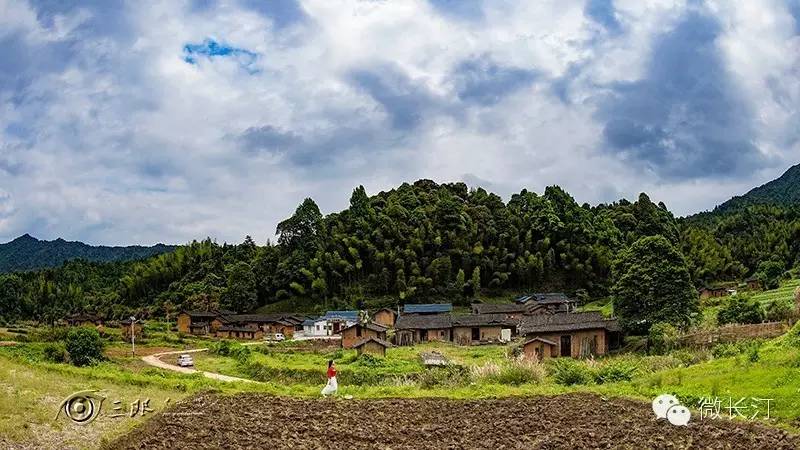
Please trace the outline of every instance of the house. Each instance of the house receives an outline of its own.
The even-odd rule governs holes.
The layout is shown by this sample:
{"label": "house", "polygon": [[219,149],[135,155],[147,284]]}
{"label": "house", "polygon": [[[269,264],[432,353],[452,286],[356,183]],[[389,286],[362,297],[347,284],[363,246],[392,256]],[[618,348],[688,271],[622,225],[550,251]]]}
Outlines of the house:
{"label": "house", "polygon": [[104,321],[100,317],[95,314],[87,314],[74,314],[70,316],[65,319],[66,324],[70,326],[102,326]]}
{"label": "house", "polygon": [[380,356],[385,358],[386,349],[392,346],[391,344],[383,339],[372,337],[368,337],[357,342],[352,346],[357,350],[358,356],[367,353]]}
{"label": "house", "polygon": [[745,282],[747,289],[752,290],[760,290],[761,288],[761,282],[759,278],[755,276],[751,276],[745,280]]}
{"label": "house", "polygon": [[511,319],[518,319],[524,314],[526,314],[528,309],[526,305],[518,303],[496,304],[473,303],[471,307],[472,314],[502,314]]}
{"label": "house", "polygon": [[717,287],[712,287],[706,286],[700,289],[699,288],[699,293],[700,299],[714,298],[723,297],[729,295],[728,288],[719,286]]}
{"label": "house", "polygon": [[518,329],[519,335],[526,337],[523,346],[527,345],[528,349],[522,348],[526,355],[540,354],[544,357],[553,356],[576,357],[585,357],[605,354],[621,345],[621,336],[616,319],[606,319],[600,312],[584,312],[580,313],[565,313],[545,314],[526,316],[521,320]]}
{"label": "house", "polygon": [[535,293],[524,295],[515,299],[515,303],[525,305],[526,309],[525,314],[555,313],[564,312],[571,312],[575,310],[577,301],[570,299],[565,293]]}
{"label": "house", "polygon": [[301,323],[305,336],[321,337],[332,336],[339,333],[344,329],[353,325],[359,322],[358,311],[328,311],[326,314],[316,319],[308,319]]}
{"label": "house", "polygon": [[212,334],[221,326],[225,323],[224,318],[235,313],[231,311],[219,310],[221,311],[192,311],[182,310],[177,316],[177,328],[179,332],[186,334],[203,335]]}
{"label": "house", "polygon": [[451,331],[452,325],[452,320],[450,314],[403,314],[399,316],[395,325],[395,342],[399,345],[411,345],[422,342],[435,341],[452,341]]}
{"label": "house", "polygon": [[373,316],[373,322],[384,326],[388,328],[393,328],[395,324],[397,317],[396,311],[390,308],[380,308]]}
{"label": "house", "polygon": [[133,326],[131,326],[131,319],[126,319],[119,322],[119,327],[123,337],[124,341],[130,342],[132,335],[137,339],[142,338],[143,334],[143,324],[140,320],[133,323]]}
{"label": "house", "polygon": [[526,341],[522,344],[523,354],[525,358],[533,359],[534,358],[541,360],[545,358],[556,357],[559,355],[556,342],[540,337],[536,337]]}
{"label": "house", "polygon": [[413,314],[422,315],[445,314],[449,314],[453,308],[451,303],[442,303],[438,304],[407,304],[403,306],[403,315]]}
{"label": "house", "polygon": [[361,324],[359,322],[341,330],[341,344],[342,348],[354,348],[355,344],[367,338],[374,338],[382,340],[386,340],[386,334],[387,328],[381,325],[373,323]]}
{"label": "house", "polygon": [[512,336],[516,334],[516,324],[519,322],[508,318],[507,314],[473,314],[471,315],[455,315],[451,317],[451,331],[452,341],[460,345],[469,345],[481,342],[500,342],[510,340]]}
{"label": "house", "polygon": [[224,325],[216,330],[215,335],[220,338],[241,339],[256,340],[264,338],[264,331],[257,327],[230,325]]}
{"label": "house", "polygon": [[289,315],[285,314],[237,314],[233,315],[220,317],[220,320],[226,325],[231,327],[261,330],[262,334],[271,334],[282,333],[287,339],[293,337],[296,321],[288,319]]}

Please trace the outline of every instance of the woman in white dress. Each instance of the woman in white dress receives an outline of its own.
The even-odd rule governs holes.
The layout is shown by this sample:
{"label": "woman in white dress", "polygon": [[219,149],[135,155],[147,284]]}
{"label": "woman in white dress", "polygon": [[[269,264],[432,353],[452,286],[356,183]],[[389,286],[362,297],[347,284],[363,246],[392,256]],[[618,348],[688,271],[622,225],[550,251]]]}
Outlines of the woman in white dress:
{"label": "woman in white dress", "polygon": [[328,366],[327,375],[328,381],[326,385],[322,391],[322,395],[326,397],[329,395],[332,395],[336,393],[338,389],[338,383],[336,377],[337,372],[336,371],[335,364],[333,360],[328,360]]}

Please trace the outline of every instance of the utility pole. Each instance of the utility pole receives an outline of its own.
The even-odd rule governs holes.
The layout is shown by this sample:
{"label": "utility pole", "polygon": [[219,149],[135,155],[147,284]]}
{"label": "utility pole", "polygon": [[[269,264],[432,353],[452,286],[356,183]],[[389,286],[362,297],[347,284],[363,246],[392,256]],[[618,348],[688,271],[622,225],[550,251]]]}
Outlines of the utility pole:
{"label": "utility pole", "polygon": [[129,317],[131,324],[130,334],[131,332],[132,353],[135,357],[135,327],[134,325],[137,319],[133,316]]}

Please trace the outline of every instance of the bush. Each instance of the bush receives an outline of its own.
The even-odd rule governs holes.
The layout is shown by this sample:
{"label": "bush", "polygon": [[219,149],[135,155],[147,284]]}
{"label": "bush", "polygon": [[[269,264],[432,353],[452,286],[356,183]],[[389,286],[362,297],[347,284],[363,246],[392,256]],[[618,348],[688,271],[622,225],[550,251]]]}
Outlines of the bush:
{"label": "bush", "polygon": [[782,301],[773,301],[766,306],[765,316],[767,321],[773,322],[782,321],[787,321],[793,318],[794,314],[794,310],[790,304]]}
{"label": "bush", "polygon": [[602,365],[595,373],[594,378],[595,382],[599,384],[609,383],[632,380],[638,369],[636,365],[626,361],[616,361]]}
{"label": "bush", "polygon": [[444,367],[435,367],[429,368],[419,374],[417,379],[421,387],[425,389],[430,389],[439,386],[461,386],[471,383],[471,372],[462,366],[452,364]]}
{"label": "bush", "polygon": [[669,354],[679,360],[683,366],[689,366],[701,363],[710,359],[711,355],[708,351],[704,350],[688,351],[690,350],[675,350]]}
{"label": "bush", "polygon": [[47,328],[39,329],[32,333],[30,333],[30,341],[35,342],[54,342],[66,340],[68,333],[73,328],[65,327],[49,327]]}
{"label": "bush", "polygon": [[486,379],[499,384],[512,385],[516,386],[524,384],[540,383],[546,377],[546,369],[537,359],[515,359],[505,366],[497,366],[497,370],[488,369]]}
{"label": "bush", "polygon": [[50,362],[59,363],[63,363],[67,361],[68,356],[64,345],[57,343],[46,343],[43,348],[43,356],[46,361]]}
{"label": "bush", "polygon": [[716,358],[734,357],[746,353],[751,354],[754,347],[757,351],[763,342],[760,340],[748,340],[746,341],[741,341],[729,343],[723,343],[715,345],[711,350],[711,354]]}
{"label": "bush", "polygon": [[747,324],[763,322],[765,315],[760,303],[755,302],[744,296],[734,296],[724,305],[717,315],[717,320],[720,325],[734,323],[740,323]]}
{"label": "bush", "polygon": [[651,352],[655,354],[662,354],[667,352],[677,345],[679,335],[678,331],[672,324],[661,322],[653,325],[650,329],[648,337],[648,346]]}
{"label": "bush", "polygon": [[85,327],[79,327],[77,328],[71,328],[67,334],[66,339],[66,351],[68,352],[71,363],[77,366],[83,366],[92,364],[103,359],[102,350],[103,352],[103,342],[97,330],[93,328]]}
{"label": "bush", "polygon": [[550,366],[552,375],[556,383],[567,386],[574,385],[587,384],[593,379],[588,368],[584,363],[568,358],[559,358],[554,360],[552,365]]}

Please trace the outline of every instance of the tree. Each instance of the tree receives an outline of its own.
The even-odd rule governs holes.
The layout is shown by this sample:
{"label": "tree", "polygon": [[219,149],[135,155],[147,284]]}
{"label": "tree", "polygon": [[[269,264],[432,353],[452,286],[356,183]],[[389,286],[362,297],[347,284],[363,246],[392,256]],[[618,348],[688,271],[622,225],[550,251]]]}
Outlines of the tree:
{"label": "tree", "polygon": [[99,333],[95,328],[85,327],[76,327],[70,329],[67,334],[65,347],[70,359],[71,363],[77,366],[83,366],[92,364],[103,359],[103,342]]}
{"label": "tree", "polygon": [[250,266],[244,262],[238,262],[227,269],[228,275],[227,286],[222,296],[221,300],[223,307],[238,312],[244,312],[252,310],[257,306],[257,290],[255,277]]}
{"label": "tree", "polygon": [[279,235],[278,243],[286,248],[290,252],[299,250],[311,256],[318,246],[317,238],[319,231],[319,226],[322,219],[322,215],[316,203],[310,198],[306,198],[298,207],[293,215],[289,218],[279,223],[275,233]]}
{"label": "tree", "polygon": [[784,266],[778,262],[770,260],[771,261],[763,261],[758,265],[757,274],[758,277],[765,287],[767,289],[775,289],[779,287],[780,279],[784,272]]}
{"label": "tree", "polygon": [[22,279],[16,275],[0,275],[0,318],[7,320],[13,320],[19,318],[23,313],[23,297],[24,287]]}
{"label": "tree", "polygon": [[760,303],[754,301],[744,296],[738,295],[730,298],[717,313],[717,320],[720,325],[735,323],[740,323],[747,324],[763,322],[765,315],[764,311]]}
{"label": "tree", "polygon": [[475,297],[479,297],[481,286],[481,278],[480,267],[476,266],[473,270],[471,280],[472,287]]}
{"label": "tree", "polygon": [[693,314],[698,311],[698,296],[693,286],[686,263],[682,255],[662,235],[641,238],[622,253],[615,263],[613,271],[615,282],[613,289],[614,312],[619,316],[621,326],[627,331],[633,333],[647,333],[653,324],[661,322],[668,323],[680,328],[689,324]]}

